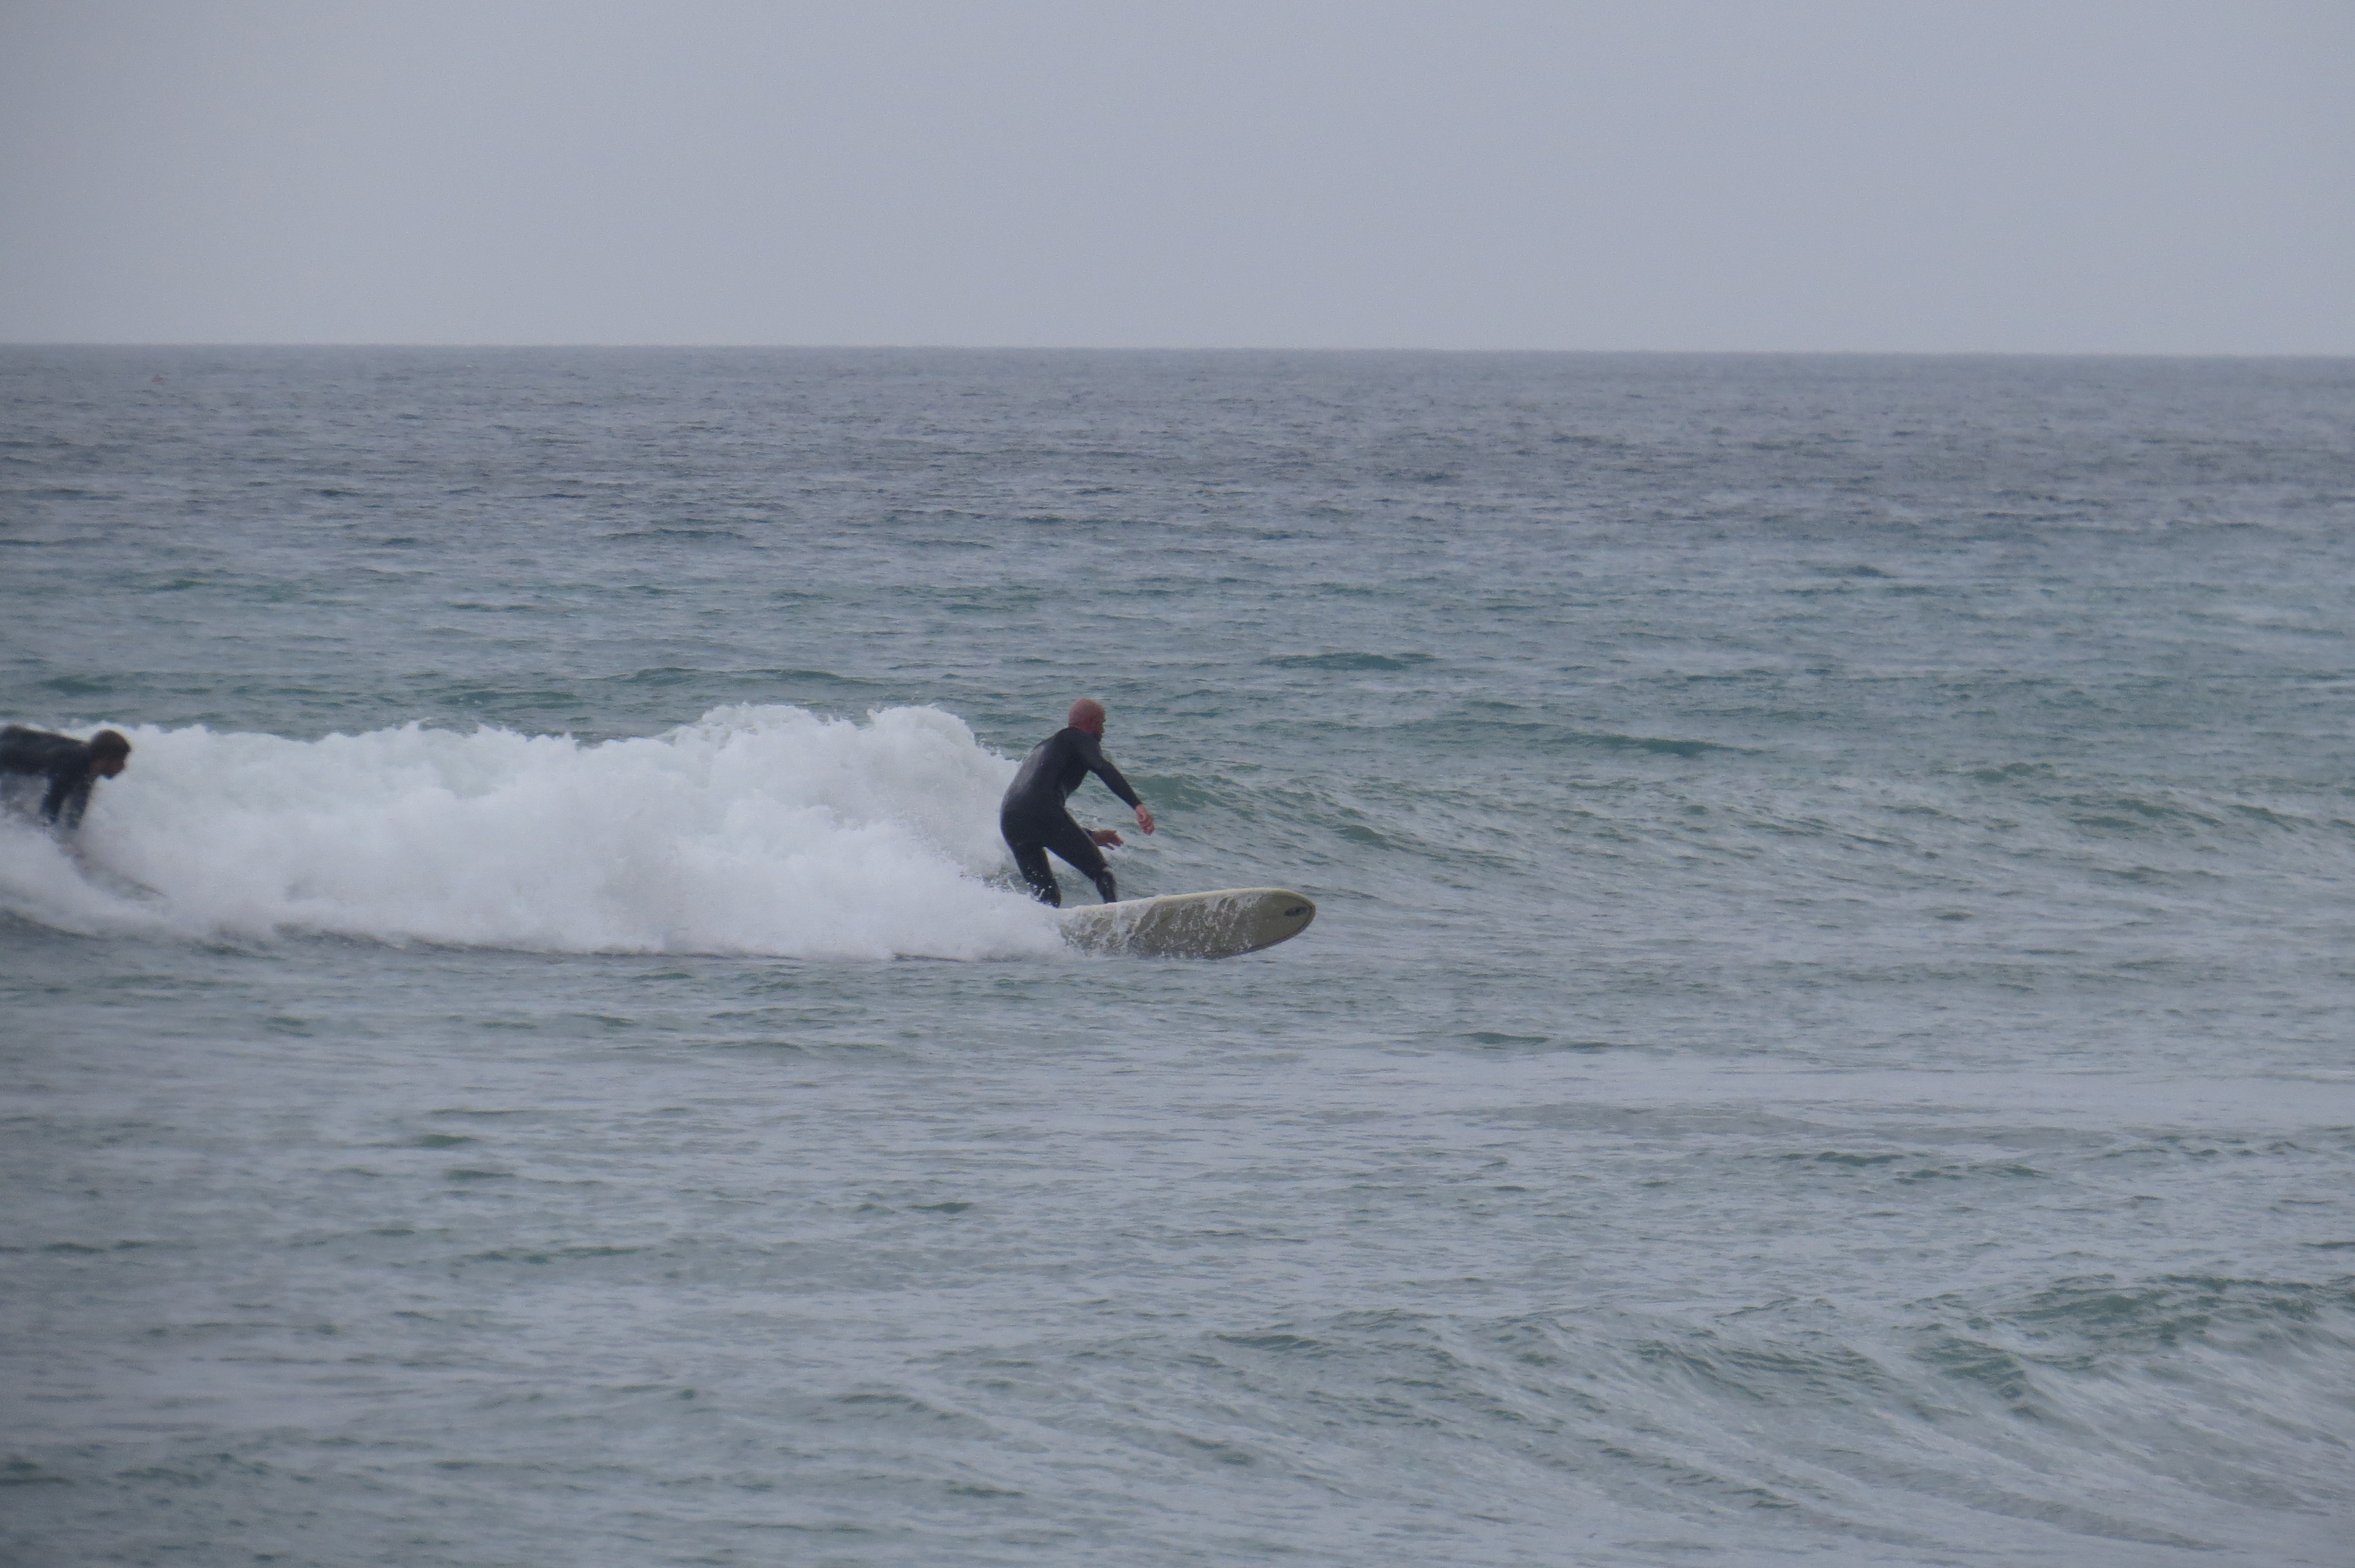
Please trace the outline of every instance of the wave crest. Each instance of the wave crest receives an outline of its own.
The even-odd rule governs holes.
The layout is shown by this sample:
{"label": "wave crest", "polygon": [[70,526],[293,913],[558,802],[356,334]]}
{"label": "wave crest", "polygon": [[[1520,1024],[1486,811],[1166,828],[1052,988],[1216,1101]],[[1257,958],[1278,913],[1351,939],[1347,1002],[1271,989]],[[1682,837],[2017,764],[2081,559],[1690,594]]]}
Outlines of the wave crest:
{"label": "wave crest", "polygon": [[[1026,897],[982,880],[1004,863],[995,808],[1015,764],[980,745],[961,719],[931,706],[878,710],[862,725],[785,706],[724,707],[662,736],[591,743],[484,727],[469,735],[417,726],[305,741],[264,735],[134,728],[135,767],[100,789],[83,835],[91,878],[45,836],[12,828],[0,844],[0,908],[58,928],[235,939],[295,934],[559,951],[974,959],[1060,952],[1051,916]],[[144,885],[138,895],[107,891],[111,876]]]}

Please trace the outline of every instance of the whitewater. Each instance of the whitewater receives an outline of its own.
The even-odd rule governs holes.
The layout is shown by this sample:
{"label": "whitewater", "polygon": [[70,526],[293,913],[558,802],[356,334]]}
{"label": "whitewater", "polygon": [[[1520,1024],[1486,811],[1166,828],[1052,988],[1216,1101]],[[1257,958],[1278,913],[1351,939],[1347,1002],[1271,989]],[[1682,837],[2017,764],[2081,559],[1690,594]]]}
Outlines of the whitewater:
{"label": "whitewater", "polygon": [[[2355,363],[1868,357],[7,348],[0,365],[0,721],[134,742],[73,840],[0,817],[0,1554],[46,1563],[589,1564],[1853,1564],[1859,1568],[2339,1564],[2355,1513]],[[1081,957],[1019,888],[995,821],[1016,760],[1083,694],[1110,706],[1106,747],[1161,821],[1113,854],[1124,894],[1294,886],[1320,910],[1297,941],[1218,964]],[[1129,816],[1093,782],[1072,803],[1090,826]]]}
{"label": "whitewater", "polygon": [[82,857],[23,821],[0,834],[0,899],[10,911],[66,929],[205,940],[250,940],[302,934],[580,953],[666,952],[843,958],[1041,956],[1062,949],[1050,917],[1036,903],[983,880],[1007,863],[995,812],[1014,764],[979,747],[964,724],[932,708],[887,709],[863,725],[793,709],[731,707],[663,736],[583,744],[567,736],[401,728],[301,741],[269,736],[131,726],[139,773],[108,788],[106,828]]}

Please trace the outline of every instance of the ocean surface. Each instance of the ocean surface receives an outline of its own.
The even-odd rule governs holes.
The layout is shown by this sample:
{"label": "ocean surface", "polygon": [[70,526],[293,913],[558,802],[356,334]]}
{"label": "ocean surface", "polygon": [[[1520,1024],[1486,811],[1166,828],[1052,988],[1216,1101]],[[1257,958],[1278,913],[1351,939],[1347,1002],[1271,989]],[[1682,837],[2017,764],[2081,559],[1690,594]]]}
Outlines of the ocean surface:
{"label": "ocean surface", "polygon": [[[837,1565],[2346,1565],[2355,1507],[2355,362],[1285,354],[27,348],[0,349],[0,720],[134,740],[75,843],[0,826],[0,1560],[28,1564]],[[1299,940],[1222,964],[1082,958],[1018,889],[994,811],[1016,760],[1083,694],[1110,705],[1107,747],[1161,819],[1114,858],[1126,894],[1282,885],[1320,904]],[[1080,819],[1128,823],[1093,782]]]}

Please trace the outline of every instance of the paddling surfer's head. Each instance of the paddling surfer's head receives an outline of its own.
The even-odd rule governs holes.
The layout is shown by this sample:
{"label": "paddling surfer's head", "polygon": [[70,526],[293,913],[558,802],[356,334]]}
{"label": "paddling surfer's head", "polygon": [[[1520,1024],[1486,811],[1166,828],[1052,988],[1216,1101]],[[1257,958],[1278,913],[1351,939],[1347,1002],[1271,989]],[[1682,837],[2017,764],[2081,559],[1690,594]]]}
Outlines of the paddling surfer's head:
{"label": "paddling surfer's head", "polygon": [[132,747],[126,736],[112,729],[104,729],[97,733],[88,744],[88,767],[92,774],[111,779],[118,776],[124,770]]}
{"label": "paddling surfer's head", "polygon": [[1076,728],[1100,739],[1103,732],[1106,717],[1106,709],[1098,700],[1083,697],[1071,704],[1066,721],[1070,727]]}

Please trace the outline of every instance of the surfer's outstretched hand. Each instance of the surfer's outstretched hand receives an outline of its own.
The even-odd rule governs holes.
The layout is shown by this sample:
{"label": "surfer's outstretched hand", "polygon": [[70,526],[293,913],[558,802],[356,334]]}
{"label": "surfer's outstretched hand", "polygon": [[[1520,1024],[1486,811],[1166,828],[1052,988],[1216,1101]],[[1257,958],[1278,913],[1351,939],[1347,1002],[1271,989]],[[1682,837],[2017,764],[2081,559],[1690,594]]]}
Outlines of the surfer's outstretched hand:
{"label": "surfer's outstretched hand", "polygon": [[[1115,830],[1085,830],[1092,842],[1098,847],[1117,847],[1125,844],[1122,835]],[[1148,808],[1140,803],[1135,809],[1137,822],[1145,833],[1150,834],[1156,832],[1155,819]]]}

